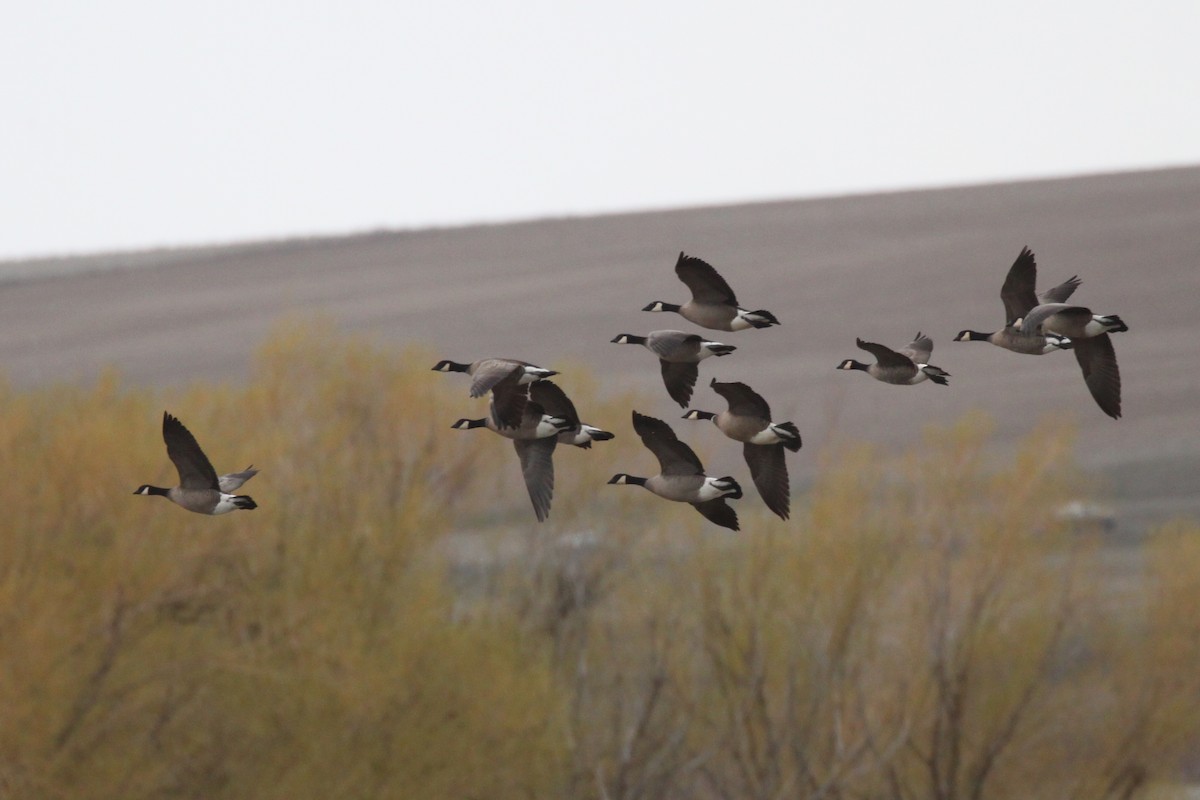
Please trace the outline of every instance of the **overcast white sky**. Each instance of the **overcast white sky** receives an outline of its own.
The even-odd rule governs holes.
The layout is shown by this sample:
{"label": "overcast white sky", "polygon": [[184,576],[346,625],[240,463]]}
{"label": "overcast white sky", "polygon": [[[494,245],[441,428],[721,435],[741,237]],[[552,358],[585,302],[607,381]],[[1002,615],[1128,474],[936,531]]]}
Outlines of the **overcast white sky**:
{"label": "overcast white sky", "polygon": [[0,258],[32,255],[752,200],[1200,163],[1200,4],[1176,0],[1130,2],[1042,0],[983,4],[929,0],[844,2],[451,2],[68,0],[28,0],[6,5],[0,25]]}

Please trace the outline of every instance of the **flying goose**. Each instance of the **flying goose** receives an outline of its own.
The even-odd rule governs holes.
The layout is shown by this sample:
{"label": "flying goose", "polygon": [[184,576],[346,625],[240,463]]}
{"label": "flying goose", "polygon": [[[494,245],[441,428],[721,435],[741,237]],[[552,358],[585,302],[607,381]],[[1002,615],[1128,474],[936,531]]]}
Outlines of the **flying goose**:
{"label": "flying goose", "polygon": [[698,258],[687,256],[681,251],[675,267],[676,275],[692,292],[692,300],[682,305],[654,301],[642,309],[653,312],[676,312],[691,322],[705,328],[726,331],[736,331],[751,328],[763,328],[780,324],[772,313],[765,310],[749,311],[739,307],[735,294],[723,277],[708,263]]}
{"label": "flying goose", "polygon": [[524,481],[538,521],[542,523],[549,515],[554,485],[554,471],[552,458],[560,433],[568,429],[572,423],[562,417],[547,414],[537,402],[529,401],[524,404],[522,417],[519,427],[506,427],[498,424],[494,400],[488,417],[477,419],[459,419],[450,427],[461,430],[485,427],[500,435],[512,440],[521,465]]}
{"label": "flying goose", "polygon": [[736,347],[706,340],[698,335],[675,330],[651,331],[647,336],[620,334],[610,341],[617,343],[643,345],[660,358],[663,381],[669,394],[681,407],[686,408],[698,376],[697,362],[710,356],[724,356],[734,351]]}
{"label": "flying goose", "polygon": [[844,370],[856,369],[865,371],[879,381],[901,385],[913,385],[928,379],[940,385],[948,385],[949,373],[938,367],[928,364],[933,348],[932,339],[918,332],[913,342],[896,352],[883,345],[856,339],[856,346],[875,356],[877,363],[868,365],[852,359],[846,359],[837,368]]}
{"label": "flying goose", "polygon": [[440,361],[431,369],[442,372],[462,372],[474,377],[469,391],[472,398],[480,397],[490,390],[493,395],[494,406],[497,422],[500,427],[513,428],[520,426],[523,421],[525,404],[528,396],[525,387],[529,384],[556,375],[557,371],[547,369],[519,360],[503,358],[485,358],[466,364],[445,360]]}
{"label": "flying goose", "polygon": [[1109,334],[1127,331],[1127,327],[1118,315],[1094,315],[1090,308],[1062,303],[1046,303],[1031,309],[1017,324],[1024,333],[1050,335],[1056,334],[1070,337],[1077,360],[1090,393],[1103,412],[1115,419],[1121,418],[1121,380],[1114,349]]}
{"label": "flying goose", "polygon": [[581,422],[574,405],[559,386],[548,380],[540,380],[529,387],[531,400],[542,406],[545,414],[564,418],[571,426],[558,434],[558,442],[590,450],[593,441],[605,441],[615,438],[613,433],[598,428]]}
{"label": "flying goose", "polygon": [[[1038,334],[1028,334],[1014,327],[1014,323],[1022,318],[1039,303],[1039,296],[1036,292],[1037,265],[1034,254],[1025,246],[1010,268],[1001,290],[1001,298],[1005,307],[1005,327],[990,333],[984,333],[968,329],[960,332],[953,341],[987,341],[1001,348],[1024,354],[1043,354],[1071,347],[1071,340],[1056,333]],[[1066,301],[1081,283],[1079,276],[1073,276],[1066,281],[1040,294],[1040,302],[1060,303]]]}
{"label": "flying goose", "polygon": [[727,401],[728,409],[717,414],[699,410],[689,410],[683,418],[695,420],[704,419],[711,420],[727,437],[743,443],[744,457],[760,495],[770,510],[785,520],[789,518],[789,480],[784,454],[784,448],[796,453],[801,447],[801,435],[793,422],[772,423],[770,408],[763,398],[744,383],[736,382],[717,382],[714,378],[709,386]]}
{"label": "flying goose", "polygon": [[617,473],[607,483],[640,485],[664,499],[691,504],[706,518],[718,525],[737,531],[739,527],[736,511],[726,503],[726,499],[738,499],[742,497],[741,487],[733,477],[712,478],[705,475],[702,463],[690,447],[678,439],[666,422],[632,411],[633,427],[644,444],[658,459],[661,473],[649,478]]}
{"label": "flying goose", "polygon": [[179,476],[179,487],[165,488],[145,484],[139,487],[134,495],[161,495],[187,510],[202,514],[219,515],[238,509],[253,510],[258,506],[250,496],[229,493],[259,472],[251,467],[242,472],[219,476],[189,430],[174,416],[164,411],[162,433],[167,449],[168,456],[175,466]]}

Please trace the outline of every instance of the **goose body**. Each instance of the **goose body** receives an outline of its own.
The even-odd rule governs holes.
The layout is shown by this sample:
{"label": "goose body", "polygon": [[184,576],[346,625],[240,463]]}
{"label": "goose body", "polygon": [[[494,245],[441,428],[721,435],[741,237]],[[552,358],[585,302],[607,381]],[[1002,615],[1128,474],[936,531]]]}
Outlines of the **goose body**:
{"label": "goose body", "polygon": [[856,339],[856,346],[876,356],[876,364],[866,364],[849,358],[840,363],[837,369],[848,370],[863,370],[879,381],[899,385],[915,385],[928,379],[940,385],[948,385],[949,372],[928,363],[932,353],[933,341],[919,332],[914,341],[897,351],[883,345]]}
{"label": "goose body", "polygon": [[1072,342],[1075,354],[1089,392],[1102,411],[1115,420],[1121,417],[1121,378],[1110,334],[1128,331],[1127,327],[1118,315],[1095,315],[1090,308],[1062,303],[1047,303],[1032,308],[1019,323],[1023,332],[1034,334],[1069,336]]}
{"label": "goose body", "polygon": [[680,441],[664,421],[632,411],[633,426],[645,446],[656,456],[660,466],[660,474],[649,477],[640,477],[622,473],[615,474],[608,483],[640,485],[659,497],[676,502],[688,503],[715,524],[737,531],[739,526],[736,512],[725,500],[742,498],[742,490],[736,480],[728,476],[716,478],[705,475],[702,463],[689,446]]}
{"label": "goose body", "polygon": [[705,328],[724,331],[737,331],[752,328],[764,328],[779,324],[774,315],[765,310],[750,311],[740,307],[735,294],[723,277],[707,262],[681,252],[674,270],[679,278],[691,291],[692,299],[681,305],[655,301],[644,307],[644,311],[678,313],[690,322]]}
{"label": "goose body", "polygon": [[769,406],[765,400],[744,383],[710,381],[710,387],[727,401],[728,409],[718,413],[690,409],[683,417],[687,419],[706,419],[712,421],[720,431],[730,438],[743,443],[743,454],[760,495],[770,510],[785,520],[790,515],[790,498],[789,481],[784,450],[799,451],[802,444],[800,433],[793,422],[773,423]]}
{"label": "goose body", "polygon": [[1075,340],[1099,336],[1105,334],[1123,332],[1129,330],[1118,315],[1096,315],[1087,307],[1058,302],[1039,304],[1017,321],[1021,332],[1028,334],[1057,334]]}
{"label": "goose body", "polygon": [[1004,349],[1023,354],[1040,355],[1073,348],[1073,343],[1069,338],[1054,334],[1026,334],[1010,325],[988,334],[968,329],[961,331],[953,341],[986,341]]}
{"label": "goose body", "polygon": [[446,360],[439,361],[432,369],[436,371],[466,373],[473,378],[469,396],[476,398],[492,391],[495,417],[500,427],[510,428],[522,425],[524,406],[528,397],[526,386],[559,373],[521,360],[502,358],[485,358],[467,364]]}
{"label": "goose body", "polygon": [[651,331],[647,336],[620,334],[613,339],[613,343],[643,345],[659,358],[663,381],[669,395],[685,409],[691,397],[698,375],[697,363],[711,356],[724,356],[733,352],[737,347],[706,340],[698,335],[675,330]]}
{"label": "goose body", "polygon": [[494,400],[488,417],[477,419],[459,419],[451,427],[460,430],[484,427],[512,441],[520,462],[524,481],[538,521],[542,523],[548,516],[553,496],[554,480],[553,453],[558,442],[558,435],[570,427],[569,421],[562,417],[546,414],[538,403],[531,401],[524,403],[521,423],[515,427],[499,425]]}
{"label": "goose body", "polygon": [[1076,275],[1039,295],[1036,291],[1037,267],[1035,256],[1028,247],[1024,247],[1012,265],[1001,288],[1001,299],[1005,308],[1005,326],[993,332],[985,333],[968,329],[962,331],[955,337],[955,341],[987,341],[998,347],[1022,354],[1042,355],[1071,347],[1070,339],[1065,336],[1054,334],[1031,333],[1023,331],[1015,324],[1041,302],[1064,303],[1082,283]]}
{"label": "goose body", "polygon": [[242,472],[219,476],[189,430],[174,416],[164,411],[162,432],[168,455],[179,475],[179,486],[167,488],[143,484],[133,494],[163,496],[189,511],[207,515],[218,515],[237,510],[253,510],[258,506],[250,496],[231,494],[259,471],[251,467]]}

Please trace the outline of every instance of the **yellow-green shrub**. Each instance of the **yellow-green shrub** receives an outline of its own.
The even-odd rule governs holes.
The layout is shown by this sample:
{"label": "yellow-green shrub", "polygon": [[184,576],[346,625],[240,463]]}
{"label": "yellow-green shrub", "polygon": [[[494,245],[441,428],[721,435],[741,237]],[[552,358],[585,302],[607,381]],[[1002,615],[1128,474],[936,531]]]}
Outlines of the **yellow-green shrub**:
{"label": "yellow-green shrub", "polygon": [[[430,372],[435,356],[420,350],[397,352],[308,320],[284,325],[261,347],[250,382],[161,392],[126,385],[109,373],[91,387],[0,388],[0,695],[0,797],[199,798],[453,797],[526,798],[840,797],[907,798],[1125,797],[1171,779],[1196,735],[1200,633],[1193,610],[1200,556],[1195,524],[1169,527],[1114,572],[1112,549],[1057,522],[1059,504],[1085,490],[1060,421],[1035,429],[1009,463],[992,463],[983,417],[932,430],[906,454],[888,454],[863,446],[788,458],[820,458],[822,475],[785,524],[766,512],[752,490],[739,504],[741,534],[716,529],[691,510],[606,481],[614,471],[648,472],[652,459],[628,429],[630,396],[602,398],[582,368],[566,368],[561,381],[587,419],[619,434],[589,452],[559,448],[554,512],[546,525],[535,524],[510,444],[487,432],[449,430],[455,418],[483,416],[486,402],[468,400],[465,379]],[[260,508],[210,519],[131,492],[141,483],[175,483],[158,430],[164,407],[185,420],[221,473],[255,463],[263,473],[244,488]]]}

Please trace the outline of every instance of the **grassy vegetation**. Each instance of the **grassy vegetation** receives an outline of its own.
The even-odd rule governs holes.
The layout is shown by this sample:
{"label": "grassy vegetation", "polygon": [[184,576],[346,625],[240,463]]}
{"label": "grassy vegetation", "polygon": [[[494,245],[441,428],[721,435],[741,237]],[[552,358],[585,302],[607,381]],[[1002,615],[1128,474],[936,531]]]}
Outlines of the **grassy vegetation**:
{"label": "grassy vegetation", "polygon": [[[6,517],[0,542],[0,798],[756,798],[1120,798],[1160,789],[1179,774],[1200,722],[1200,618],[1193,612],[1200,567],[1200,532],[1193,523],[1171,526],[1113,571],[1103,543],[1061,527],[1053,511],[1082,488],[1062,425],[1037,428],[1010,464],[986,461],[987,420],[969,419],[935,430],[900,457],[857,447],[822,455],[821,479],[784,524],[749,498],[741,503],[742,534],[717,531],[698,515],[640,492],[598,490],[617,464],[645,460],[626,424],[631,398],[599,399],[582,370],[568,370],[562,382],[589,420],[625,433],[590,452],[561,448],[553,514],[546,526],[534,524],[510,445],[489,433],[450,431],[457,416],[478,416],[461,381],[432,373],[428,352],[397,353],[307,322],[282,327],[261,349],[252,383],[163,393],[125,385],[112,375],[87,388],[0,389],[0,505]],[[245,487],[260,509],[209,519],[130,492],[141,483],[174,484],[157,425],[164,407],[186,422],[221,472],[259,465],[263,473]],[[495,536],[496,550],[467,568],[446,544],[454,530]]]}

